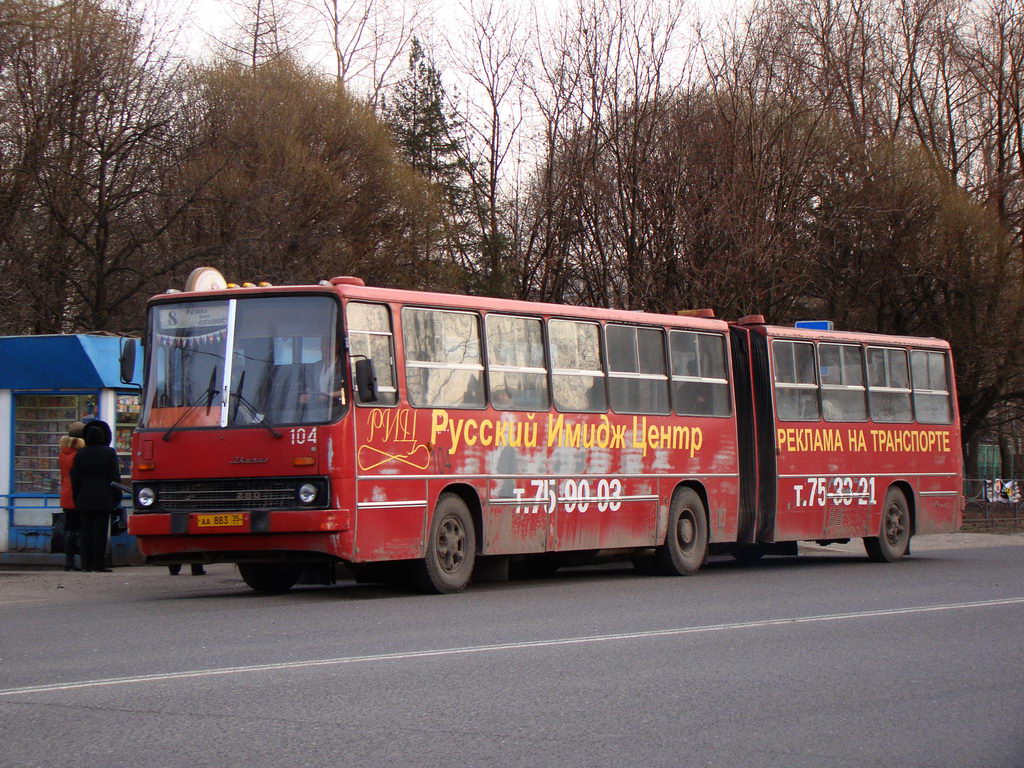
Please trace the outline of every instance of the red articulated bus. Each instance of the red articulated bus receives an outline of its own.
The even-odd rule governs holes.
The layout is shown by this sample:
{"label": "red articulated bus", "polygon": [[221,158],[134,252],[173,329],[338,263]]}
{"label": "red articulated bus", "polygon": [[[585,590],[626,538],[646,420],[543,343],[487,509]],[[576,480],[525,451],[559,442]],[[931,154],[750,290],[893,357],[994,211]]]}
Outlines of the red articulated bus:
{"label": "red articulated bus", "polygon": [[797,541],[835,542],[861,536],[871,559],[893,561],[908,553],[911,534],[957,530],[963,509],[960,438],[949,346],[937,340],[772,327],[755,315],[730,325],[707,312],[674,316],[366,287],[358,278],[340,277],[311,286],[230,287],[206,271],[188,290],[153,297],[148,316],[144,410],[133,440],[133,511],[128,524],[148,562],[235,562],[247,584],[260,591],[285,591],[305,575],[329,580],[340,562],[368,581],[391,564],[406,569],[427,592],[455,592],[467,586],[474,572],[501,576],[510,565],[545,570],[597,556],[629,556],[642,569],[670,575],[693,574],[710,554],[729,553],[740,559],[796,552]]}

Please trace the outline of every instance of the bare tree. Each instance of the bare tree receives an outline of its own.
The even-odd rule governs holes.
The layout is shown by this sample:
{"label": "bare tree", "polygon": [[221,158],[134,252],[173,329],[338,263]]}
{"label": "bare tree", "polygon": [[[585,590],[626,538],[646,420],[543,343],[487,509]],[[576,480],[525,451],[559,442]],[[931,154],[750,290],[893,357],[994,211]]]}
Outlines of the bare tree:
{"label": "bare tree", "polygon": [[1024,102],[1024,5],[1018,0],[989,0],[982,5],[968,39],[964,41],[965,52],[975,84],[975,97],[969,105],[980,118],[978,170],[980,178],[974,179],[980,196],[995,210],[1000,220],[1013,235],[1024,256],[1024,238],[1021,231],[1024,224]]}
{"label": "bare tree", "polygon": [[969,137],[976,134],[975,119],[968,106],[975,93],[969,69],[963,66],[963,48],[959,30],[968,22],[969,10],[961,0],[932,0],[928,2],[901,0],[895,9],[894,33],[889,39],[887,84],[892,93],[896,108],[892,135],[903,135],[915,137],[949,172],[955,183],[968,184],[977,142]]}
{"label": "bare tree", "polygon": [[650,200],[642,177],[656,147],[654,138],[685,68],[670,66],[678,55],[679,7],[664,8],[654,2],[629,3],[616,0],[583,0],[574,8],[565,12],[551,39],[543,43],[536,77],[531,87],[544,120],[544,154],[535,185],[537,201],[532,207],[535,217],[523,242],[528,247],[526,260],[542,294],[586,303],[649,309],[656,301],[659,259],[650,227]]}
{"label": "bare tree", "polygon": [[4,233],[4,245],[8,249],[7,278],[15,280],[19,290],[10,305],[15,318],[21,308],[34,331],[97,330],[138,327],[137,303],[155,276],[170,268],[177,256],[161,249],[168,228],[188,203],[190,192],[178,187],[174,172],[191,150],[182,139],[180,119],[184,113],[173,60],[161,49],[130,5],[107,9],[89,0],[69,0],[41,24],[11,62],[5,129],[18,138],[20,159],[17,176],[31,202],[19,222]]}
{"label": "bare tree", "polygon": [[217,41],[218,54],[222,57],[244,62],[254,72],[259,66],[295,52],[308,40],[309,35],[301,31],[304,25],[298,7],[287,0],[230,0],[227,7],[231,23],[223,38]]}
{"label": "bare tree", "polygon": [[376,109],[385,90],[392,85],[400,62],[407,52],[412,40],[424,22],[424,0],[321,0],[314,8],[325,25],[333,58],[334,75],[338,81],[359,92],[365,92],[372,107]]}
{"label": "bare tree", "polygon": [[472,214],[476,219],[478,253],[462,255],[463,261],[476,275],[476,282],[487,295],[503,296],[515,293],[515,260],[510,258],[513,227],[507,216],[507,199],[503,191],[510,172],[507,168],[523,119],[521,96],[523,79],[529,51],[524,33],[522,9],[490,0],[468,0],[461,7],[466,20],[462,35],[450,38],[451,54],[457,68],[470,84],[462,104],[469,136],[466,146],[478,148],[466,158],[465,166],[471,177]]}

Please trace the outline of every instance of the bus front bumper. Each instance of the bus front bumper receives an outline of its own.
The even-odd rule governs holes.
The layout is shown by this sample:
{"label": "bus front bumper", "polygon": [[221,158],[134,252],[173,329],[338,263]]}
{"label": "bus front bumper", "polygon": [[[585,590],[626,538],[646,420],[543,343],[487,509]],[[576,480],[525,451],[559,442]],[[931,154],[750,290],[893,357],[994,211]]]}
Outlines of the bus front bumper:
{"label": "bus front bumper", "polygon": [[346,510],[250,510],[242,512],[203,512],[135,513],[130,515],[128,521],[129,533],[138,537],[155,536],[209,535],[340,532],[349,530],[351,525],[351,513]]}

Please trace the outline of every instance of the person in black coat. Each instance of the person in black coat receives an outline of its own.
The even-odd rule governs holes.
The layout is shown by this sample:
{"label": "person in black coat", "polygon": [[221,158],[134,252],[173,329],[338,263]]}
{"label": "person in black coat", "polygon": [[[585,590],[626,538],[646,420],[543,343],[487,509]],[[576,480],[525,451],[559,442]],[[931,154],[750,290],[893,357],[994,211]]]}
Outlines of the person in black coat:
{"label": "person in black coat", "polygon": [[121,491],[111,484],[121,482],[117,454],[110,445],[112,436],[110,426],[101,420],[94,420],[85,424],[83,435],[85,446],[76,454],[71,471],[71,478],[76,508],[80,516],[80,551],[83,571],[110,572],[105,563],[108,530],[110,515],[120,503]]}

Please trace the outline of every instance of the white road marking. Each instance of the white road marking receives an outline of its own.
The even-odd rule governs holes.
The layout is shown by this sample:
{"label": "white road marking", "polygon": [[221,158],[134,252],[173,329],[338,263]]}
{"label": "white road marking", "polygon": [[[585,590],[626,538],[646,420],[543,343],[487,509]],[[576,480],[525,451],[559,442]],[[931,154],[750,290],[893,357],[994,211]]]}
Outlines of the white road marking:
{"label": "white road marking", "polygon": [[509,651],[688,635],[695,634],[882,617],[1024,604],[1024,596],[1004,599],[846,613],[774,619],[599,635],[413,651],[218,668],[40,685],[0,690],[0,696],[9,696],[162,681],[187,679],[271,671],[426,658]]}

